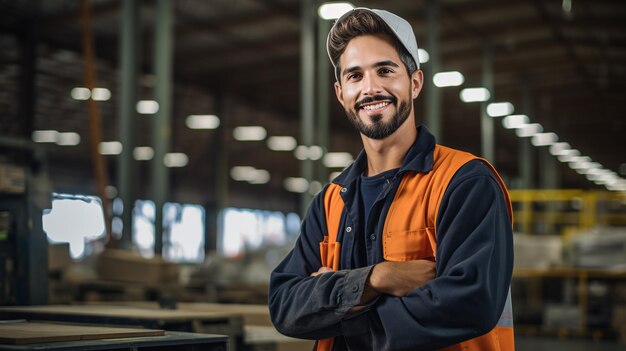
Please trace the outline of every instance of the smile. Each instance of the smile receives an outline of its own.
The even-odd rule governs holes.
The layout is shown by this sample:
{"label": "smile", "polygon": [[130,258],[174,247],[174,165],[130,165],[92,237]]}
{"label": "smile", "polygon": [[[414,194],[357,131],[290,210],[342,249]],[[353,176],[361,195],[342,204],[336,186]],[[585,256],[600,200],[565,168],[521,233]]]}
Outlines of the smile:
{"label": "smile", "polygon": [[379,102],[381,103],[372,104],[363,106],[362,108],[365,110],[370,111],[384,108],[385,107],[391,103],[389,102]]}

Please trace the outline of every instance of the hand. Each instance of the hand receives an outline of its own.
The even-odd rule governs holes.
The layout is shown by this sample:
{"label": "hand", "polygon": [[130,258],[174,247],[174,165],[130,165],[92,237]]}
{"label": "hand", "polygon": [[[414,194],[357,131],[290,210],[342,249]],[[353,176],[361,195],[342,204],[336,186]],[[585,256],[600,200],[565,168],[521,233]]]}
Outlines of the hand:
{"label": "hand", "polygon": [[414,261],[398,262],[386,261],[375,265],[368,280],[368,284],[377,292],[400,297],[404,296],[413,290],[421,286],[435,277],[436,273],[435,266],[435,262],[428,260],[412,260]]}
{"label": "hand", "polygon": [[322,266],[323,267],[320,267],[318,271],[312,273],[309,275],[314,277],[320,274],[331,272],[333,272],[334,271],[330,268]]}

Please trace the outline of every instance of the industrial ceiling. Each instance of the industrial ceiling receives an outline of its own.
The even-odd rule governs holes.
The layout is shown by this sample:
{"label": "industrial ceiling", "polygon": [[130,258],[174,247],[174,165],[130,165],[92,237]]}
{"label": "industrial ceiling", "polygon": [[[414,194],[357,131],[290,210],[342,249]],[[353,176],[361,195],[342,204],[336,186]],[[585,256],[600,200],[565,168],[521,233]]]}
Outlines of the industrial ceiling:
{"label": "industrial ceiling", "polygon": [[[485,44],[493,48],[493,99],[512,102],[518,113],[524,113],[586,156],[612,171],[626,173],[626,123],[624,100],[626,93],[626,2],[614,0],[446,0],[438,2],[440,71],[460,71],[465,77],[465,83],[458,87],[436,88],[429,80],[423,89],[441,89],[442,144],[481,154],[480,104],[461,103],[458,95],[462,88],[481,85]],[[264,141],[243,142],[233,139],[231,130],[240,125],[262,125],[269,136],[288,135],[300,139],[300,104],[301,0],[172,0],[174,24],[172,134],[171,151],[184,153],[189,157],[186,167],[170,168],[171,201],[213,204],[219,177],[235,166],[250,166],[269,171],[271,179],[263,185],[228,180],[228,205],[289,211],[298,210],[298,194],[284,190],[284,178],[300,176],[299,162],[292,152],[271,151]],[[43,144],[54,192],[95,193],[88,141],[87,103],[71,98],[71,89],[85,85],[79,17],[79,0],[35,1],[0,1],[0,135],[29,138],[33,130],[53,130],[79,133],[82,142],[74,146]],[[91,1],[93,39],[95,44],[97,86],[111,90],[111,99],[97,103],[102,120],[102,140],[117,141],[121,17],[123,0]],[[148,100],[154,98],[154,49],[156,1],[140,1],[138,98]],[[518,162],[520,139],[497,120],[495,126],[495,164],[512,188],[522,173]],[[419,45],[428,51],[427,1],[354,1],[353,5],[386,9],[407,18],[415,28]],[[348,123],[328,84],[328,93],[331,97],[329,151],[348,151],[355,157],[360,149],[360,138]],[[569,168],[566,163],[557,163],[561,188],[603,189]],[[191,130],[185,124],[186,117],[195,114],[218,114],[222,124],[215,130]],[[149,198],[150,161],[137,161],[136,198]],[[151,116],[137,114],[136,146],[151,145]],[[534,148],[535,186],[539,186],[546,147]],[[425,121],[424,91],[415,103],[417,121]],[[106,156],[111,185],[116,183],[116,156]],[[430,75],[428,62],[421,67]],[[24,62],[32,56],[35,62]],[[216,157],[223,151],[224,159]]]}

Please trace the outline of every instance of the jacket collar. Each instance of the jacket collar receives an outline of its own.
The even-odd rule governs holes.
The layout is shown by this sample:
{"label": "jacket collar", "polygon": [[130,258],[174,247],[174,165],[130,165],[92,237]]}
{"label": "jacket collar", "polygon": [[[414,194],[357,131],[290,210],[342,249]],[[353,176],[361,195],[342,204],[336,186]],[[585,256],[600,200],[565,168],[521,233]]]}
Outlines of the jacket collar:
{"label": "jacket collar", "polygon": [[[398,174],[408,171],[427,173],[431,171],[433,166],[434,160],[433,156],[436,143],[435,138],[423,124],[417,127],[418,134],[415,141],[408,151],[399,170]],[[367,166],[367,156],[364,150],[361,150],[356,160],[331,182],[346,187],[362,175]]]}

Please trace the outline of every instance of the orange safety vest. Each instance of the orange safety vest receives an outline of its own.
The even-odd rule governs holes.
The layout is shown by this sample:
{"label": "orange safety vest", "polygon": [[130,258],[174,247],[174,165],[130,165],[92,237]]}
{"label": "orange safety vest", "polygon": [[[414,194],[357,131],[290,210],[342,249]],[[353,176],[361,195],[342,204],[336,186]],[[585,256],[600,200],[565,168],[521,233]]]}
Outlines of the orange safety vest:
{"label": "orange safety vest", "polygon": [[[512,205],[506,187],[494,168],[485,160],[468,153],[448,148],[437,144],[434,151],[434,163],[432,171],[428,173],[413,173],[405,175],[401,181],[387,215],[383,229],[382,242],[384,259],[388,261],[405,261],[421,259],[436,259],[436,221],[441,201],[451,179],[462,166],[471,160],[479,159],[489,166],[497,177],[505,197],[511,222],[513,221]],[[339,262],[341,250],[341,243],[336,241],[341,217],[344,207],[343,200],[340,195],[342,187],[332,183],[325,192],[324,203],[328,234],[320,244],[321,264],[336,271],[340,267]],[[447,351],[510,351],[514,350],[514,341],[513,328],[511,323],[512,312],[509,294],[498,325],[486,334],[443,349]],[[317,351],[332,351],[334,338],[318,340]]]}

